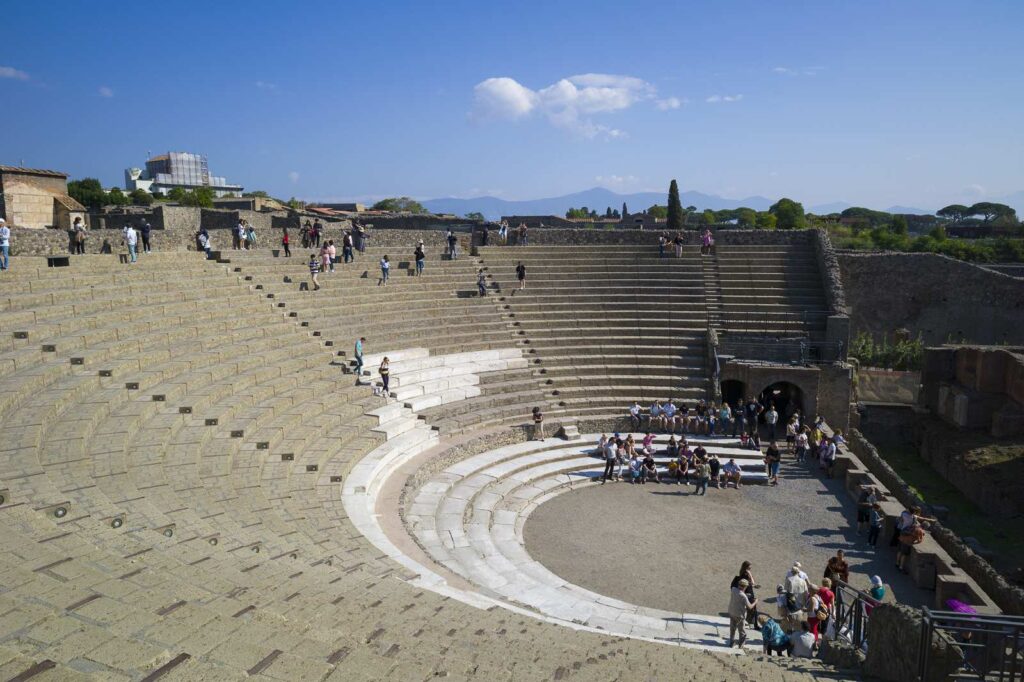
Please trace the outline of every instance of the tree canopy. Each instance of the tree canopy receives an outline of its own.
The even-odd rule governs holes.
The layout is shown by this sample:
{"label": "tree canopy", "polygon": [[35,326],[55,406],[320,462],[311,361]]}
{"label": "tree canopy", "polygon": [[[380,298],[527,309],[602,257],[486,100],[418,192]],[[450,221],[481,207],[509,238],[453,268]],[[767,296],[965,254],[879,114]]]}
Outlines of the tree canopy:
{"label": "tree canopy", "polygon": [[113,187],[107,195],[107,203],[116,206],[123,206],[129,204],[129,198],[119,189],[121,188]]}
{"label": "tree canopy", "polygon": [[937,216],[949,219],[958,222],[964,219],[965,216],[970,215],[970,210],[968,206],[957,204],[953,204],[942,208],[935,212]]}
{"label": "tree canopy", "polygon": [[428,213],[427,209],[417,201],[409,197],[403,196],[383,199],[372,206],[372,210],[395,212],[405,212],[417,214],[421,214]]}
{"label": "tree canopy", "polygon": [[779,229],[801,229],[806,227],[806,219],[803,207],[800,203],[787,198],[782,198],[769,208],[769,213],[775,216],[777,221],[776,226]]}
{"label": "tree canopy", "polygon": [[107,203],[107,195],[98,179],[92,178],[85,178],[68,182],[67,189],[69,196],[88,208],[99,208]]}
{"label": "tree canopy", "polygon": [[777,218],[775,214],[765,211],[756,213],[756,227],[760,229],[775,229],[777,225]]}
{"label": "tree canopy", "polygon": [[677,181],[672,179],[669,186],[666,220],[667,218],[667,228],[671,231],[679,231],[683,229],[683,211],[681,203]]}
{"label": "tree canopy", "polygon": [[138,188],[129,193],[128,197],[133,205],[144,206],[150,206],[154,201],[154,197],[148,191]]}
{"label": "tree canopy", "polygon": [[736,210],[736,218],[740,226],[745,227],[751,227],[756,224],[757,216],[757,212],[750,208],[742,207]]}
{"label": "tree canopy", "polygon": [[666,219],[668,215],[668,210],[667,206],[653,205],[647,209],[646,213],[657,219]]}
{"label": "tree canopy", "polygon": [[471,220],[483,222],[486,220],[483,214],[479,212],[470,212],[465,214],[464,218]]}

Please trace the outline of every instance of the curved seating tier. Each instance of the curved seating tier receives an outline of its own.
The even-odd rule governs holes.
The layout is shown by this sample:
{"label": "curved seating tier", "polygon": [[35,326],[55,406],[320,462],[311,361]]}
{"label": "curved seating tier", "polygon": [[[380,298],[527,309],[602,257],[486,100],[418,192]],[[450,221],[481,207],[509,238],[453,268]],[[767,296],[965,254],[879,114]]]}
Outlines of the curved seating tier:
{"label": "curved seating tier", "polygon": [[[463,678],[564,678],[577,662],[595,675],[617,677],[670,671],[696,677],[757,675],[761,665],[752,660],[724,664],[713,657],[665,658],[662,648],[559,628],[529,608],[480,610],[481,602],[451,599],[441,584],[426,590],[419,569],[384,552],[362,531],[377,520],[371,511],[350,516],[346,488],[354,479],[385,480],[396,463],[436,445],[442,436],[423,416],[440,413],[461,430],[518,420],[543,397],[529,352],[502,318],[496,301],[465,298],[458,284],[427,288],[429,275],[444,284],[443,268],[460,279],[477,265],[440,264],[421,281],[395,277],[386,294],[357,276],[324,275],[321,293],[299,292],[297,282],[309,279],[300,258],[288,265],[263,253],[231,254],[231,263],[208,262],[194,252],[141,254],[136,265],[121,264],[115,256],[74,256],[68,268],[47,268],[45,259],[15,258],[14,269],[0,276],[0,424],[0,542],[0,679],[123,680],[325,680]],[[378,396],[343,372],[337,353],[359,334],[369,337],[371,350],[425,348],[418,365],[396,366],[394,391],[419,390],[399,401]],[[437,333],[450,322],[467,325],[465,333]],[[772,672],[802,678],[800,671],[776,668]],[[458,368],[440,377],[437,368]]]}

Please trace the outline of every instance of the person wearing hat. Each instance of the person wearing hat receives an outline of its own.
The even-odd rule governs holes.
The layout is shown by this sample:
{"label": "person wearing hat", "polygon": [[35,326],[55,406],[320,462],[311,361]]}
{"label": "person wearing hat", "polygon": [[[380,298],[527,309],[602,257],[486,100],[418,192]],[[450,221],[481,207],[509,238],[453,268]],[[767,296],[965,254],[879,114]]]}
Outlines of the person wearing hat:
{"label": "person wearing hat", "polygon": [[869,589],[869,593],[872,598],[880,602],[884,599],[886,592],[885,586],[880,576],[876,575],[871,577],[871,588]]}
{"label": "person wearing hat", "polygon": [[10,248],[10,230],[3,218],[0,218],[0,271],[5,271],[9,269],[10,265],[9,246]]}
{"label": "person wearing hat", "polygon": [[728,643],[728,647],[732,647],[736,641],[741,649],[746,641],[746,622],[749,611],[756,607],[757,600],[749,597],[745,592],[751,583],[745,578],[738,581],[737,586],[732,588],[728,610],[730,622],[730,631]]}

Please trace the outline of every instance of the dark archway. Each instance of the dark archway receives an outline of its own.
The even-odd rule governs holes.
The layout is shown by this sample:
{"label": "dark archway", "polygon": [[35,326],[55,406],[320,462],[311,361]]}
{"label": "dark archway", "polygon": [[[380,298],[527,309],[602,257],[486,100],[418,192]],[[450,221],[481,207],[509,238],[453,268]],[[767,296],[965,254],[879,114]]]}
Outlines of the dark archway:
{"label": "dark archway", "polygon": [[799,410],[806,419],[803,391],[793,383],[781,381],[772,384],[763,390],[759,396],[759,400],[766,410],[770,404],[774,404],[776,410],[780,416],[780,422],[787,420],[795,412]]}
{"label": "dark archway", "polygon": [[746,396],[745,392],[746,388],[744,382],[730,378],[729,380],[723,380],[720,385],[722,400],[731,406],[735,406],[737,402],[743,401]]}

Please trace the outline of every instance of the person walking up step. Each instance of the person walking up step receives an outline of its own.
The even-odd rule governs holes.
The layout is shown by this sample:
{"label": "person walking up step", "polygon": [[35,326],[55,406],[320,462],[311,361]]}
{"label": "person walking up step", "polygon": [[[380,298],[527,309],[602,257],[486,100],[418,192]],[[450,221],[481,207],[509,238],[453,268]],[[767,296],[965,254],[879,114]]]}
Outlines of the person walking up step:
{"label": "person walking up step", "polygon": [[312,253],[311,252],[308,265],[312,283],[314,286],[314,291],[320,290],[320,286],[318,282],[318,274],[320,270],[320,263],[317,258],[316,254]]}
{"label": "person walking up step", "polygon": [[516,270],[517,279],[519,283],[519,289],[523,291],[526,287],[526,266],[519,260]]}

